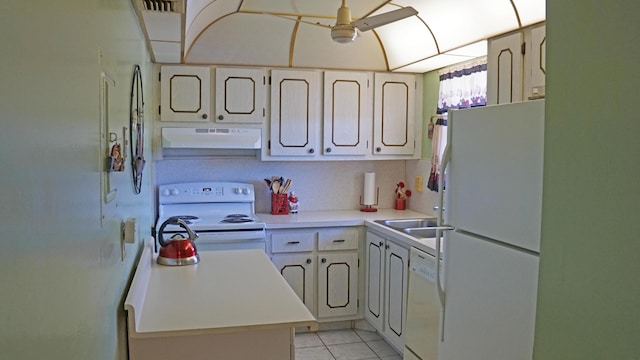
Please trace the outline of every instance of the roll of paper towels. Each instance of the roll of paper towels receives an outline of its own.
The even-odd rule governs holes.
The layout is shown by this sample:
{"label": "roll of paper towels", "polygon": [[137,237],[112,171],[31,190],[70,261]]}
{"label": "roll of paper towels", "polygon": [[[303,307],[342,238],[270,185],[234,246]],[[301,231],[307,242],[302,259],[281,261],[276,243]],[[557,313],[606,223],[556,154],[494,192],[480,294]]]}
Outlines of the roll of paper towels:
{"label": "roll of paper towels", "polygon": [[364,188],[363,205],[376,205],[376,194],[375,173],[373,172],[366,172],[364,175]]}

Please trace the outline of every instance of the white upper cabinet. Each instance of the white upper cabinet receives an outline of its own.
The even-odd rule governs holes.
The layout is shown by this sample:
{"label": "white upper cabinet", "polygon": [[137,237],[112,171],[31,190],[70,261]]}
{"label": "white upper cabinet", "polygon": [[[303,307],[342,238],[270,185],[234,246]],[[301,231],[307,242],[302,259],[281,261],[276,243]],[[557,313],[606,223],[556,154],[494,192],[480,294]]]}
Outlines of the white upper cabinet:
{"label": "white upper cabinet", "polygon": [[374,114],[373,155],[415,155],[415,134],[414,127],[416,122],[415,111],[416,80],[414,75],[385,73],[376,73],[374,81]]}
{"label": "white upper cabinet", "polygon": [[491,40],[488,47],[487,98],[488,104],[501,104],[514,102],[522,100],[523,68],[523,57],[522,53],[523,35],[520,31],[506,36]]}
{"label": "white upper cabinet", "polygon": [[359,72],[339,72],[325,71],[324,76],[324,112],[323,135],[323,155],[366,155],[369,151],[372,121],[371,116],[372,77],[371,73]]}
{"label": "white upper cabinet", "polygon": [[525,61],[530,58],[530,81],[524,83],[529,84],[525,90],[527,98],[535,98],[544,96],[545,92],[546,60],[546,29],[544,25],[531,28],[531,40],[528,42],[532,45],[530,50],[531,56],[525,57]]}
{"label": "white upper cabinet", "polygon": [[161,71],[161,98],[160,121],[196,121],[205,122],[210,120],[211,98],[211,67],[185,66],[162,66]]}
{"label": "white upper cabinet", "polygon": [[215,121],[219,123],[263,123],[265,116],[266,77],[264,69],[220,68],[216,68],[215,72],[216,93]]}
{"label": "white upper cabinet", "polygon": [[271,70],[271,104],[270,139],[270,156],[314,156],[320,150],[318,141],[320,128],[321,116],[320,94],[321,88],[321,72],[315,71]]}
{"label": "white upper cabinet", "polygon": [[545,91],[546,45],[545,24],[528,28],[506,35],[490,39],[488,43],[487,68],[487,104],[492,105],[523,101],[544,96]]}

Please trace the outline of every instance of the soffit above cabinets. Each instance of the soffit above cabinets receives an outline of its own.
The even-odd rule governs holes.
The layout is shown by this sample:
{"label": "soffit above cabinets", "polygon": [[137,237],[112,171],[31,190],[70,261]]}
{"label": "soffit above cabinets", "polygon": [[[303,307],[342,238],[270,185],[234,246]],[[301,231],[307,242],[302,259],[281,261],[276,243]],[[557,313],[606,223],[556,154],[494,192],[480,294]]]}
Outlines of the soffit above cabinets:
{"label": "soffit above cabinets", "polygon": [[545,20],[545,0],[346,0],[354,20],[383,13],[409,6],[415,8],[419,14],[359,34],[353,43],[339,44],[332,41],[329,26],[333,26],[340,0],[131,0],[142,24],[154,62],[167,63],[284,67],[393,71],[421,73],[485,55],[487,38],[522,28]]}

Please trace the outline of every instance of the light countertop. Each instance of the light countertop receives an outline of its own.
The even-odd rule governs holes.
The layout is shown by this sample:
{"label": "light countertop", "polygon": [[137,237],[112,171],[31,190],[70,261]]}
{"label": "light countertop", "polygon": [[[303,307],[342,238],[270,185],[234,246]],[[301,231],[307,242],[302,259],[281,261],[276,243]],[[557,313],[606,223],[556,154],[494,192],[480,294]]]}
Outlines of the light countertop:
{"label": "light countertop", "polygon": [[260,219],[266,223],[266,230],[288,229],[316,227],[361,226],[366,226],[368,230],[376,232],[384,236],[390,237],[397,242],[403,243],[407,246],[413,246],[433,255],[435,254],[435,239],[418,239],[404,233],[374,222],[376,220],[401,219],[424,218],[433,216],[410,210],[380,209],[375,212],[364,212],[357,210],[306,211],[302,211],[296,214],[278,215],[273,215],[265,213],[257,214]]}
{"label": "light countertop", "polygon": [[276,269],[263,251],[251,250],[200,252],[200,263],[189,266],[164,266],[156,264],[151,247],[146,246],[125,303],[125,308],[130,311],[129,318],[129,326],[130,336],[146,337],[167,334],[192,334],[289,327],[317,327],[317,321],[300,300]]}

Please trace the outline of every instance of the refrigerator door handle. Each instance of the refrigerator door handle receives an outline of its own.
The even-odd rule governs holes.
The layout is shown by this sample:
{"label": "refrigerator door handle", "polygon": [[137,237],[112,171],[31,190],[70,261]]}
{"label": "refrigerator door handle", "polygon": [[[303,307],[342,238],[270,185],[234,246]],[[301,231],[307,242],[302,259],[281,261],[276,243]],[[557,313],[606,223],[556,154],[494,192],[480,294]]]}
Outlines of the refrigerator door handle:
{"label": "refrigerator door handle", "polygon": [[448,165],[450,158],[450,144],[447,144],[443,153],[442,157],[439,171],[438,186],[439,198],[438,202],[438,206],[434,207],[437,213],[437,226],[444,226],[443,221],[444,199],[444,185],[445,171]]}
{"label": "refrigerator door handle", "polygon": [[440,326],[439,335],[440,333],[440,341],[443,342],[444,340],[444,330],[445,308],[445,293],[441,279],[441,241],[443,237],[443,231],[448,231],[455,230],[455,228],[447,226],[437,226],[436,229],[436,239],[435,250],[436,254],[435,258],[436,264],[436,287],[440,304],[441,309]]}

